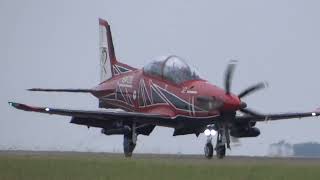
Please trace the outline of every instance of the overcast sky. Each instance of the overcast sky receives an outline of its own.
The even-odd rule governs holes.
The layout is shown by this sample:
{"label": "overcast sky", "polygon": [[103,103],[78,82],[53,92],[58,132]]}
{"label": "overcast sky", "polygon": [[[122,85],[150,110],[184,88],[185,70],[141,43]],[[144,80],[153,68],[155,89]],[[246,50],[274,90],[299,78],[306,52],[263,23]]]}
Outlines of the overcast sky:
{"label": "overcast sky", "polygon": [[[170,0],[152,1],[148,0],[122,1],[94,0],[90,1],[40,0],[19,1],[15,0],[0,0],[0,78],[1,82],[0,105],[0,149],[12,148],[34,150],[118,151],[122,153],[122,136],[105,136],[100,133],[100,129],[90,128],[69,124],[70,118],[18,111],[6,105],[9,100],[36,105],[80,109],[97,109],[97,99],[87,94],[38,93],[25,91],[25,89],[34,87],[55,88],[90,88],[99,83],[98,34],[98,17],[107,19],[111,25],[114,40],[116,55],[120,61],[136,67],[141,67],[154,57],[169,54],[175,54],[184,58],[196,67],[207,80],[220,86],[223,84],[223,74],[229,59],[239,60],[232,86],[232,92],[238,93],[245,88],[260,81],[268,81],[270,87],[245,99],[249,107],[264,113],[271,112],[310,111],[320,106],[320,87],[319,80],[320,54],[320,1],[284,0],[220,1],[206,0],[198,1]],[[233,148],[228,154],[247,155],[266,155],[269,144],[283,139],[292,143],[310,141],[320,142],[320,118],[315,118],[288,120],[257,124],[262,133],[258,138],[241,139],[242,146]],[[136,152],[169,153],[203,153],[203,147],[206,140],[202,134],[198,139],[193,135],[172,137],[173,129],[157,128],[150,136],[139,136]]]}

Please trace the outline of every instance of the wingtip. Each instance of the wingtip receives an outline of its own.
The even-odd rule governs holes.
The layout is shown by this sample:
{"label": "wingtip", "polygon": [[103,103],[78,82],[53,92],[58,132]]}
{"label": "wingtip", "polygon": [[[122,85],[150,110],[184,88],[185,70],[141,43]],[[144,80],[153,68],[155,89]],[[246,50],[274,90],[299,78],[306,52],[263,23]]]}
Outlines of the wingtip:
{"label": "wingtip", "polygon": [[13,102],[10,101],[9,100],[8,105],[14,107],[16,107],[20,104]]}
{"label": "wingtip", "polygon": [[17,109],[23,110],[26,111],[34,111],[39,110],[31,106],[24,104],[13,102],[9,101],[8,104],[13,107]]}
{"label": "wingtip", "polygon": [[30,88],[25,90],[29,91],[40,91],[42,89],[38,88]]}

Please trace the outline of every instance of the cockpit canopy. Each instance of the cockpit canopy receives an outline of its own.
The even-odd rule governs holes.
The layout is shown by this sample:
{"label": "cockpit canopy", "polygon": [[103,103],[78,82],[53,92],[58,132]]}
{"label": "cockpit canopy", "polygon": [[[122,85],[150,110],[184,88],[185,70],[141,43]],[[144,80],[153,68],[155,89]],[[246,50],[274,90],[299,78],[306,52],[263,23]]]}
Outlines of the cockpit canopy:
{"label": "cockpit canopy", "polygon": [[184,60],[177,56],[171,55],[173,56],[165,56],[157,58],[153,61],[145,66],[144,65],[143,71],[148,75],[159,77],[159,78],[167,80],[174,83],[174,84],[178,84],[191,80],[196,80],[201,79],[196,70],[188,65]]}

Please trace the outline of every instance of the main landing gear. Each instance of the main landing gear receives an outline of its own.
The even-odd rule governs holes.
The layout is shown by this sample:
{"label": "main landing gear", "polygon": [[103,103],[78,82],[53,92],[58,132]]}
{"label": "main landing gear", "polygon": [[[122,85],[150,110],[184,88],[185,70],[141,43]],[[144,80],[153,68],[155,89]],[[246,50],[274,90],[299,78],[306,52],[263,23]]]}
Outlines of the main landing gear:
{"label": "main landing gear", "polygon": [[136,145],[137,140],[137,136],[135,123],[133,123],[130,128],[128,125],[127,129],[129,130],[125,133],[124,134],[123,145],[124,153],[125,157],[131,157],[132,155],[132,153]]}
{"label": "main landing gear", "polygon": [[215,149],[213,147],[212,142],[212,137],[216,135],[216,131],[212,129],[212,130],[207,129],[211,132],[210,133],[206,130],[205,134],[207,137],[207,141],[204,148],[205,157],[209,159],[211,159],[213,156],[213,151],[215,150],[216,152],[216,157],[219,159],[221,159],[225,157],[226,153],[226,145],[227,145],[229,149],[230,145],[229,147],[230,142],[229,139],[230,139],[228,135],[230,135],[229,134],[225,128],[221,128],[223,129],[219,129],[217,133],[217,138]]}

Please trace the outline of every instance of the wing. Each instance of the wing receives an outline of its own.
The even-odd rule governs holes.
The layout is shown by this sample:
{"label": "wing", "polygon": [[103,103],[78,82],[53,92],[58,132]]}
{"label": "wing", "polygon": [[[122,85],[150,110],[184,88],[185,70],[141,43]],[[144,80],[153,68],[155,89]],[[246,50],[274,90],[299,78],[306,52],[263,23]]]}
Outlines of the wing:
{"label": "wing", "polygon": [[295,113],[288,113],[270,114],[266,114],[255,116],[246,115],[244,116],[238,116],[236,117],[236,121],[254,121],[252,122],[266,121],[281,120],[286,119],[301,118],[319,116],[320,114],[320,112],[318,108],[316,111],[309,112]]}
{"label": "wing", "polygon": [[158,114],[143,113],[131,112],[120,112],[100,110],[93,111],[89,110],[79,110],[63,109],[59,109],[47,107],[37,107],[13,102],[9,102],[9,106],[10,105],[17,109],[48,114],[60,115],[65,116],[70,116],[74,118],[72,123],[91,126],[98,127],[102,127],[106,124],[116,121],[131,122],[136,122],[142,124],[146,124],[162,126],[166,127],[179,128],[197,126],[204,126],[208,124],[212,124],[215,119],[211,117],[203,118],[194,118],[178,116],[176,117],[171,117]]}

